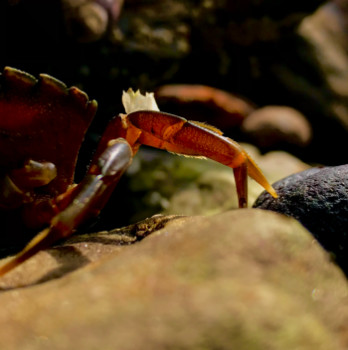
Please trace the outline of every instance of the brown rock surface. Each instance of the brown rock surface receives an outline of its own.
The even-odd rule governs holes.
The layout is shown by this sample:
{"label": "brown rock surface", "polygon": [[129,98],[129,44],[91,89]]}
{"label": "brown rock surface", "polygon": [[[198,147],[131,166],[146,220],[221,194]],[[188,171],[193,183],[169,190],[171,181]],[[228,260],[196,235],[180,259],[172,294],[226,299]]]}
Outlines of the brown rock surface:
{"label": "brown rock surface", "polygon": [[[145,347],[151,349],[206,349],[346,349],[348,345],[348,292],[347,283],[340,271],[330,262],[327,255],[300,224],[294,220],[266,211],[249,209],[232,211],[209,218],[187,218],[174,220],[140,243],[129,246],[96,243],[84,237],[82,242],[68,244],[40,254],[1,280],[1,288],[18,285],[24,276],[29,284],[30,276],[35,276],[31,286],[3,291],[0,295],[0,349],[139,349]],[[39,283],[39,279],[52,273],[52,265],[46,263],[60,255],[60,264],[72,257],[61,252],[73,248],[88,261],[93,254],[97,261],[46,283]],[[117,250],[110,254],[110,247]]]}
{"label": "brown rock surface", "polygon": [[254,111],[254,107],[252,103],[240,97],[223,90],[204,85],[175,84],[163,85],[156,90],[156,99],[161,110],[182,116],[190,120],[194,120],[208,123],[226,132],[235,129],[241,125],[246,116]]}
{"label": "brown rock surface", "polygon": [[265,106],[267,107],[260,108],[251,113],[244,121],[242,126],[245,132],[251,139],[255,145],[264,149],[274,148],[279,149],[286,149],[286,147],[293,146],[302,148],[308,145],[312,136],[312,132],[311,125],[303,114],[293,108],[285,106]]}
{"label": "brown rock surface", "polygon": [[299,33],[307,40],[316,56],[319,65],[322,71],[326,83],[331,91],[331,98],[328,100],[326,108],[330,109],[332,118],[337,119],[344,129],[348,130],[348,106],[347,101],[348,93],[347,78],[348,80],[347,26],[346,9],[343,4],[343,1],[331,1],[320,7],[315,13],[303,20],[299,28]]}

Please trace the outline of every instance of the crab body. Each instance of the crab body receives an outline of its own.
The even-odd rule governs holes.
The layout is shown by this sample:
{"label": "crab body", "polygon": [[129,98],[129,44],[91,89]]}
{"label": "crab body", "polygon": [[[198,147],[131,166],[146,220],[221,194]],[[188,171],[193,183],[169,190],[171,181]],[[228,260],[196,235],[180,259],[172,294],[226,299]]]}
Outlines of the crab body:
{"label": "crab body", "polygon": [[130,91],[123,94],[123,103],[127,114],[120,114],[110,121],[101,139],[85,178],[78,185],[73,185],[74,172],[79,150],[85,134],[96,112],[97,104],[94,100],[90,101],[85,93],[74,87],[68,88],[58,80],[43,74],[37,79],[26,73],[6,67],[0,77],[0,216],[2,220],[2,234],[0,238],[0,244],[14,244],[20,235],[28,239],[33,230],[43,229],[27,245],[22,251],[0,268],[0,275],[4,274],[42,249],[47,247],[57,240],[68,236],[89,218],[97,215],[106,203],[120,177],[127,168],[139,147],[143,144],[180,154],[210,158],[233,169],[235,177],[240,207],[245,207],[247,199],[247,175],[251,176],[276,198],[276,193],[267,181],[258,167],[237,142],[223,136],[221,132],[213,127],[159,111],[152,94],[143,95]]}
{"label": "crab body", "polygon": [[[94,116],[97,108],[97,103],[89,100],[86,94],[74,87],[69,89],[61,82],[47,75],[41,75],[39,80],[28,74],[11,68],[5,68],[0,78],[0,172],[2,176],[0,201],[2,229],[0,240],[3,247],[6,242],[15,243],[19,235],[26,235],[29,228],[37,228],[48,223],[52,215],[52,199],[65,192],[72,183],[78,154],[84,135]],[[48,174],[47,184],[39,186],[34,181],[18,184],[14,170],[23,169],[30,160],[52,164],[55,168],[52,177]],[[7,192],[11,193],[6,197]]]}

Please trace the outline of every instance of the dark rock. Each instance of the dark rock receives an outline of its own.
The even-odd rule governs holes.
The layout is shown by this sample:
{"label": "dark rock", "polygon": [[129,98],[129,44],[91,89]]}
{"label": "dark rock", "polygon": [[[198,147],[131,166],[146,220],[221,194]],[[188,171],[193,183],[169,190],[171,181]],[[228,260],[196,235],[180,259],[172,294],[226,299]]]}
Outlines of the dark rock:
{"label": "dark rock", "polygon": [[347,130],[348,126],[348,105],[347,103],[348,89],[347,81],[348,77],[348,59],[347,24],[346,11],[341,0],[336,2],[329,2],[320,8],[313,14],[304,20],[299,28],[299,33],[309,44],[317,58],[318,65],[323,73],[323,77],[332,94],[328,100],[327,108],[331,110],[332,118],[338,120]]}
{"label": "dark rock", "polygon": [[[305,112],[313,126],[314,136],[312,145],[313,151],[317,150],[322,159],[326,157],[325,164],[336,165],[346,161],[342,157],[340,162],[332,162],[333,158],[338,159],[341,152],[332,155],[331,152],[326,152],[327,143],[331,145],[336,144],[335,148],[346,148],[347,144],[347,138],[341,134],[348,131],[348,102],[347,104],[348,90],[347,82],[348,74],[348,52],[346,10],[342,0],[337,1],[329,1],[310,16],[304,19],[298,29],[299,35],[304,39],[307,44],[307,48],[304,52],[304,59],[313,61],[320,76],[321,82],[312,78],[306,79],[309,85],[300,87],[300,76],[297,77],[297,81],[290,79],[293,91],[299,87],[301,96],[307,95],[307,99],[312,94],[311,104],[307,106],[314,112],[309,113]],[[323,138],[328,142],[322,142]],[[308,110],[305,106],[303,111]]]}
{"label": "dark rock", "polygon": [[77,41],[86,42],[93,41],[101,38],[107,30],[108,24],[108,13],[102,6],[97,3],[88,1],[81,2],[71,1],[65,1],[64,6],[66,9],[65,14],[66,14],[65,18],[66,22],[67,30],[71,36],[75,37]]}
{"label": "dark rock", "polygon": [[273,199],[266,193],[262,193],[255,203],[253,207],[275,211],[295,218],[301,222],[318,240],[326,249],[334,254],[337,263],[339,264],[346,274],[348,274],[348,165],[341,165],[343,166],[320,168],[313,168],[288,177],[277,182],[273,185],[279,195],[279,199]]}

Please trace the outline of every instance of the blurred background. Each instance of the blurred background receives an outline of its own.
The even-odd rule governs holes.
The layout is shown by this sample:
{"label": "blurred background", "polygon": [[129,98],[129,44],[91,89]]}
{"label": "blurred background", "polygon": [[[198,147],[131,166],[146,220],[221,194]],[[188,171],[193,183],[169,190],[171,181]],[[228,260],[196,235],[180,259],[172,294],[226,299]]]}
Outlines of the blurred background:
{"label": "blurred background", "polygon": [[[348,0],[283,0],[164,0],[160,1],[146,0],[4,0],[0,6],[0,68],[11,66],[28,72],[36,76],[40,73],[48,73],[70,86],[75,85],[88,93],[89,97],[97,100],[99,105],[97,114],[83,146],[77,171],[77,181],[82,177],[100,135],[110,119],[122,111],[121,92],[131,87],[143,91],[155,91],[160,109],[191,119],[201,120],[218,127],[228,136],[242,142],[253,144],[262,154],[276,150],[287,151],[309,165],[335,165],[347,163],[348,121]],[[168,207],[167,199],[176,188],[206,169],[195,165],[194,171],[185,168],[185,163],[168,163],[168,157],[148,150],[142,153],[129,172],[122,187],[117,190],[111,212],[117,204],[126,213],[143,212],[136,216],[122,215],[119,224],[140,219]],[[153,182],[149,173],[158,166],[150,161],[160,161],[164,168],[158,170]],[[179,180],[172,180],[168,174],[180,168]],[[149,210],[144,209],[146,200],[154,206]],[[130,200],[132,189],[137,193],[134,202]],[[166,187],[162,192],[157,189],[161,184]],[[143,161],[153,165],[144,168]],[[149,188],[156,189],[149,194]]]}

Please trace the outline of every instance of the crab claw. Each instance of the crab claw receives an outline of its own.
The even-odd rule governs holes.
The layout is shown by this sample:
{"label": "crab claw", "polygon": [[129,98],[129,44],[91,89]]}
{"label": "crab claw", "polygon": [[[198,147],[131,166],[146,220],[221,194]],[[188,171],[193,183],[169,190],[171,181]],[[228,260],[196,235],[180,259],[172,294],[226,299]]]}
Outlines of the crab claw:
{"label": "crab claw", "polygon": [[51,225],[43,230],[31,240],[23,250],[5,263],[0,269],[0,277],[31,257],[39,251],[49,247],[58,240],[69,236],[83,223],[88,219],[97,216],[107,201],[118,181],[131,162],[132,158],[132,151],[128,143],[122,139],[118,139],[112,141],[95,163],[93,163],[83,181],[70,192],[68,192],[69,197],[61,199],[58,205],[63,210],[51,219]]}
{"label": "crab claw", "polygon": [[147,145],[181,155],[208,158],[216,161],[233,169],[237,191],[239,207],[247,207],[247,174],[256,181],[276,199],[277,194],[258,166],[242,147],[236,142],[228,137],[224,137],[222,132],[215,127],[199,122],[189,121],[182,117],[158,111],[157,105],[152,94],[142,95],[138,92],[134,93],[131,89],[122,95],[122,100],[127,114],[121,114],[110,122],[105,131],[96,154],[97,157],[110,139],[116,137],[121,137],[127,140],[135,154],[141,145]]}
{"label": "crab claw", "polygon": [[237,191],[239,202],[239,207],[246,207],[247,203],[247,174],[256,181],[263,187],[276,199],[277,193],[269,183],[258,166],[240,145],[232,139],[223,136],[222,132],[214,127],[201,123],[193,121],[189,121],[181,117],[163,112],[139,110],[126,115],[121,115],[113,121],[113,122],[105,132],[109,135],[113,133],[123,136],[130,144],[135,154],[140,145],[146,145],[165,150],[178,154],[195,157],[203,157],[211,159],[227,166],[233,169],[236,182]]}

